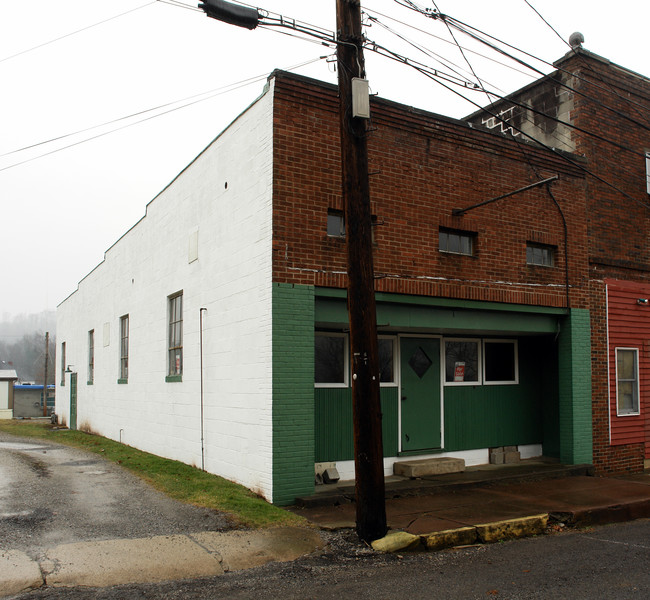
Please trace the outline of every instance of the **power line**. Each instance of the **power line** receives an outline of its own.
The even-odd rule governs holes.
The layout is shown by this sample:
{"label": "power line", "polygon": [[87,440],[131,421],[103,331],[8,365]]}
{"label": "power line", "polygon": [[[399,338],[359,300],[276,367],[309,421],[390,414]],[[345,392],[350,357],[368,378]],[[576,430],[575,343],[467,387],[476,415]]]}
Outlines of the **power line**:
{"label": "power line", "polygon": [[[25,160],[0,168],[0,172],[16,167],[70,148],[147,121],[196,104],[260,81],[265,80],[268,76],[268,72],[207,92],[202,93],[180,100],[142,111],[78,131],[60,136],[7,153],[0,156],[5,156],[63,139],[116,123],[187,100],[210,94],[204,98],[200,98],[176,107],[116,128],[67,145]],[[291,71],[316,62],[325,58],[321,56],[287,68],[284,70]]]}
{"label": "power line", "polygon": [[59,37],[37,45],[1,59],[0,62],[4,62],[54,43],[88,30],[126,15],[156,3],[157,0],[152,0],[152,1],[140,6],[87,26]]}
{"label": "power line", "polygon": [[[591,66],[583,59],[579,52],[576,52],[574,48],[563,38],[541,14],[538,10],[533,7],[528,0],[523,0],[540,18],[570,49],[574,51],[574,55],[578,57],[583,66],[602,83],[616,96],[620,99],[626,101],[630,100],[621,95],[614,87],[607,83],[597,71],[593,70]],[[635,102],[630,102],[630,106],[637,114],[639,116],[650,122],[650,120],[647,114],[647,110],[640,111]]]}
{"label": "power line", "polygon": [[564,153],[557,150],[532,137],[511,123],[507,122],[495,113],[468,98],[427,71],[419,68],[414,63],[404,62],[409,66],[420,72],[434,81],[449,91],[457,95],[498,120],[505,123],[510,127],[525,137],[530,139],[535,143],[556,155],[565,161],[597,180],[631,200],[650,210],[650,206],[634,197],[615,185],[609,182],[585,167],[578,162],[571,159]]}

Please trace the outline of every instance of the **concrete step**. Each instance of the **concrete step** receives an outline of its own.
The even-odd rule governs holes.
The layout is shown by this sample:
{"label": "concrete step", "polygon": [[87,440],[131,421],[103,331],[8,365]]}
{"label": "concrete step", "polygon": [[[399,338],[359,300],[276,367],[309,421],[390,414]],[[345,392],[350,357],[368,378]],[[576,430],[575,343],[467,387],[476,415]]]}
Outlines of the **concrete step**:
{"label": "concrete step", "polygon": [[393,470],[394,474],[403,477],[414,478],[454,473],[460,473],[465,471],[465,461],[459,458],[445,457],[436,458],[396,462],[393,466]]}

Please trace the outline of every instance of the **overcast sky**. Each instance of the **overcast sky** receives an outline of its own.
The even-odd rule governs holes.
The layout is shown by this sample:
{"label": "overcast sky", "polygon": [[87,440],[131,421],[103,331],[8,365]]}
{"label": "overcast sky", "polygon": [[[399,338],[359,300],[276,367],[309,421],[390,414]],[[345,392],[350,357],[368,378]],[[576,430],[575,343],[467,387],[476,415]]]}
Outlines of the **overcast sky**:
{"label": "overcast sky", "polygon": [[[146,204],[262,91],[266,76],[275,68],[287,69],[309,62],[295,72],[335,83],[334,65],[325,58],[333,49],[268,29],[245,30],[209,19],[190,0],[117,0],[94,2],[87,0],[5,0],[0,3],[0,307],[0,318],[55,308],[102,259],[105,251],[144,214]],[[585,34],[585,48],[642,74],[649,75],[647,41],[650,4],[647,0],[528,0],[566,41],[574,30]],[[413,59],[451,73],[452,68],[466,78],[469,68],[442,21],[425,18],[391,0],[365,0],[361,6],[380,21],[365,31],[368,38]],[[439,10],[552,64],[569,49],[524,0],[437,0]],[[476,108],[408,67],[366,52],[366,67],[373,94],[449,116],[462,117]],[[507,67],[493,62],[497,55],[454,32],[475,72],[490,88],[506,94],[534,80],[511,61]],[[335,22],[335,0],[266,0],[259,8],[332,30]],[[523,57],[546,74],[553,69],[547,64]],[[469,97],[476,103],[486,104],[486,96],[475,92]],[[396,35],[427,47],[428,56]],[[433,1],[417,0],[418,5],[431,9]],[[442,67],[436,54],[451,64]]]}

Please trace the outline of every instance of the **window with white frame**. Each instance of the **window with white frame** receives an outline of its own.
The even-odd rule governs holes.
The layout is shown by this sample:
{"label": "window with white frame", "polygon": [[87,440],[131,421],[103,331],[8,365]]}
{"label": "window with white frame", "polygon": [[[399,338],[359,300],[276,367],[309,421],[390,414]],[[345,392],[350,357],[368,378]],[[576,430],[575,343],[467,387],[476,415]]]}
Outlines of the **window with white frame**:
{"label": "window with white frame", "polygon": [[378,348],[380,379],[380,385],[384,385],[388,386],[397,384],[395,360],[396,360],[396,337],[381,336],[378,340]]}
{"label": "window with white frame", "polygon": [[483,340],[483,380],[485,385],[512,384],[518,384],[518,345],[516,340]]}
{"label": "window with white frame", "polygon": [[167,379],[172,378],[176,380],[182,376],[183,368],[183,344],[182,340],[183,334],[183,308],[182,304],[183,294],[180,292],[168,297],[168,358]]}
{"label": "window with white frame", "polygon": [[314,354],[315,368],[315,387],[347,387],[348,383],[348,347],[347,336],[342,333],[316,332],[315,337],[315,350]]}
{"label": "window with white frame", "polygon": [[120,373],[118,383],[127,383],[128,379],[129,344],[129,314],[120,317],[120,358],[119,371]]}
{"label": "window with white frame", "polygon": [[475,385],[481,383],[480,373],[481,349],[481,344],[479,339],[457,339],[449,338],[444,340],[445,385]]}
{"label": "window with white frame", "polygon": [[650,151],[646,153],[646,189],[648,194],[650,194]]}
{"label": "window with white frame", "polygon": [[88,369],[87,384],[93,384],[94,380],[94,330],[90,330],[88,333]]}
{"label": "window with white frame", "polygon": [[617,416],[636,415],[640,414],[639,399],[638,352],[638,348],[616,348],[616,390],[617,412]]}

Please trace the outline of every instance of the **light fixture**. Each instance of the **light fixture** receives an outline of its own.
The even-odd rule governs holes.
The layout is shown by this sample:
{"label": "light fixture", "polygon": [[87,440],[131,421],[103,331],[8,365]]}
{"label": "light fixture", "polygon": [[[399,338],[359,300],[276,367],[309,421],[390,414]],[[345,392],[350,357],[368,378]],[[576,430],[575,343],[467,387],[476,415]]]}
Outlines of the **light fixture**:
{"label": "light fixture", "polygon": [[637,300],[637,304],[640,305],[648,305],[649,303],[649,299],[647,298],[638,298]]}
{"label": "light fixture", "polygon": [[65,372],[66,373],[71,373],[73,372],[71,368],[72,367],[74,367],[74,365],[67,365]]}

